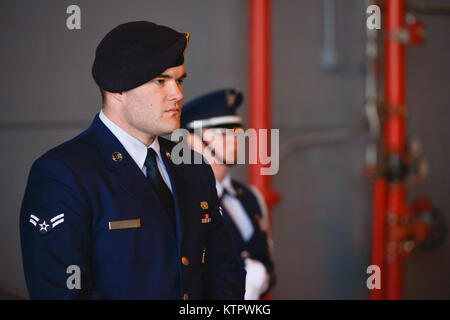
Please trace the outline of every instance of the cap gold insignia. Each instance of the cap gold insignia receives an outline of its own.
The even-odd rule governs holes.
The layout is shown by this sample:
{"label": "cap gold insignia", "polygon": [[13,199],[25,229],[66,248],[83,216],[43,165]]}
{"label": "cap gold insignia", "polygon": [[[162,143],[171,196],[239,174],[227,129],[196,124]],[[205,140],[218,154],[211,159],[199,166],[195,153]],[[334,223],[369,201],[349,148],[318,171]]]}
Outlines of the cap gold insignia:
{"label": "cap gold insignia", "polygon": [[188,46],[189,42],[190,35],[189,32],[186,32],[186,43],[185,47],[183,51],[183,56],[184,56]]}
{"label": "cap gold insignia", "polygon": [[236,100],[237,96],[237,94],[236,93],[232,91],[228,91],[226,94],[226,98],[228,107],[232,107],[234,104]]}
{"label": "cap gold insignia", "polygon": [[121,162],[123,159],[123,157],[121,153],[119,152],[113,152],[112,155],[112,159],[116,162]]}
{"label": "cap gold insignia", "polygon": [[207,208],[208,210],[208,203],[205,201],[204,201],[200,202],[200,204],[201,208],[206,210]]}

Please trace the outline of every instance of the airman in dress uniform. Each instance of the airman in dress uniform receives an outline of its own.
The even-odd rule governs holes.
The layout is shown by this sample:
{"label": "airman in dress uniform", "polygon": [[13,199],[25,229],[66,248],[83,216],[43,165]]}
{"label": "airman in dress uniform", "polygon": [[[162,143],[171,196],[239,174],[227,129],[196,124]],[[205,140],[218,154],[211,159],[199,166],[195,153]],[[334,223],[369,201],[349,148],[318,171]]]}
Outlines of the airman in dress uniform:
{"label": "airman in dress uniform", "polygon": [[253,300],[261,298],[272,288],[275,283],[274,265],[269,250],[267,234],[267,208],[261,193],[254,187],[249,187],[231,178],[229,172],[230,164],[236,163],[239,145],[234,131],[243,130],[242,119],[235,113],[243,99],[242,93],[234,89],[225,89],[215,91],[197,98],[183,106],[181,119],[182,127],[190,131],[187,141],[195,151],[201,153],[211,165],[215,176],[218,195],[221,200],[221,207],[226,225],[229,229],[233,239],[234,248],[241,257],[247,271],[245,299]]}
{"label": "airman in dress uniform", "polygon": [[[96,115],[91,126],[78,136],[47,152],[35,161],[31,169],[21,209],[20,228],[24,270],[30,297],[41,299],[243,299],[245,272],[235,254],[229,247],[230,237],[220,213],[213,172],[208,165],[174,164],[171,160],[172,142],[159,137],[170,133],[179,127],[183,95],[182,82],[185,77],[184,56],[190,35],[150,22],[138,21],[119,25],[107,34],[97,47],[92,74],[102,93],[103,105],[100,113]],[[79,270],[80,282],[78,286],[68,285],[68,270],[73,270],[73,265]]]}

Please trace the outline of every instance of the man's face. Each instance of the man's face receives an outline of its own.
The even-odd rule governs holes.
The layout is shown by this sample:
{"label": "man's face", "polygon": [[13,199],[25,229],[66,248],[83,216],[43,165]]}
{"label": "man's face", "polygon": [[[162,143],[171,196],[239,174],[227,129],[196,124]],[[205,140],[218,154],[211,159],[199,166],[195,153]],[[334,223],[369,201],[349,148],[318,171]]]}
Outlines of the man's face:
{"label": "man's face", "polygon": [[202,154],[210,164],[232,164],[236,163],[239,146],[238,139],[235,133],[231,129],[229,133],[218,132],[214,129],[204,129],[202,132],[202,138],[192,133],[189,135],[187,140],[192,149],[197,152]]}
{"label": "man's face", "polygon": [[186,76],[184,64],[176,67],[168,68],[160,75],[146,83],[138,87],[123,93],[125,95],[124,99],[125,103],[123,110],[123,116],[129,127],[133,130],[136,135],[156,136],[169,134],[180,127],[180,119],[183,96],[183,90],[182,86],[183,80]]}
{"label": "man's face", "polygon": [[214,129],[204,130],[203,137],[204,141],[210,148],[214,153],[217,160],[222,162],[231,164],[237,162],[238,142],[237,137],[230,128],[229,133],[218,132]]}

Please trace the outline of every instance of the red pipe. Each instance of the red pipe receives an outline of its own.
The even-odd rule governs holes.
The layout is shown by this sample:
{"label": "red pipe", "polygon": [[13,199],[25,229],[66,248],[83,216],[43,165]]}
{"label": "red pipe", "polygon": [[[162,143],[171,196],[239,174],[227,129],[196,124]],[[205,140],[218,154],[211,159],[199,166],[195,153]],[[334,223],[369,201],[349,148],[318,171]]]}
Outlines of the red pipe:
{"label": "red pipe", "polygon": [[[271,0],[249,0],[249,121],[250,127],[257,130],[264,129],[268,130],[268,144],[258,146],[258,154],[266,154],[270,147],[271,109],[271,23],[270,18],[271,4]],[[278,202],[279,198],[278,194],[271,189],[271,176],[267,175],[261,175],[261,168],[267,166],[260,163],[249,165],[249,183],[259,188],[263,194],[269,208]],[[271,219],[269,213],[269,225]]]}
{"label": "red pipe", "polygon": [[388,108],[388,115],[386,127],[385,141],[388,153],[400,153],[404,152],[406,143],[405,119],[404,115],[405,103],[405,46],[399,40],[395,39],[395,34],[405,27],[405,0],[386,0],[385,25],[387,36],[385,40],[385,101]]}
{"label": "red pipe", "polygon": [[406,184],[403,182],[398,182],[396,183],[391,183],[388,192],[388,203],[387,212],[392,217],[388,218],[392,224],[387,227],[390,228],[390,236],[388,236],[387,248],[388,248],[386,260],[386,276],[388,284],[386,288],[386,299],[391,300],[397,300],[402,299],[403,281],[403,263],[404,257],[401,253],[402,235],[397,232],[397,230],[401,230],[402,218],[407,214],[406,197]]}
{"label": "red pipe", "polygon": [[[263,145],[259,143],[259,137],[257,150],[258,154],[269,155],[268,150],[270,150],[271,106],[271,21],[270,17],[271,5],[271,0],[249,0],[248,4],[249,18],[249,90],[249,127],[257,130],[264,129],[268,130],[267,143]],[[275,204],[279,202],[279,197],[278,193],[271,189],[271,175],[261,175],[261,169],[267,165],[260,164],[258,160],[258,163],[249,165],[249,182],[261,191],[267,204],[268,210],[268,235],[272,234],[271,231],[272,220],[270,210]],[[270,293],[265,299],[271,299]]]}
{"label": "red pipe", "polygon": [[[389,0],[385,2],[385,28],[386,32],[385,45],[385,61],[384,83],[385,89],[386,119],[384,136],[385,138],[385,149],[387,157],[394,155],[403,157],[405,151],[406,141],[405,114],[405,50],[404,45],[396,38],[396,34],[405,27],[405,0]],[[387,243],[389,249],[386,264],[386,299],[402,299],[403,277],[403,258],[399,253],[399,245],[402,243],[397,239],[388,236]],[[398,227],[401,222],[403,217],[407,214],[406,207],[406,184],[402,181],[389,181],[387,200],[387,215],[390,222],[388,228]]]}
{"label": "red pipe", "polygon": [[[264,129],[270,129],[270,125],[271,79],[270,60],[271,62],[270,31],[270,0],[249,0],[249,38],[250,42],[249,53],[249,119],[250,127],[257,130]],[[270,186],[270,176],[259,174],[263,165],[259,163],[249,166],[249,177],[250,183],[258,187],[263,193],[267,197]],[[267,151],[267,146],[260,146],[264,150],[258,150],[259,154]]]}

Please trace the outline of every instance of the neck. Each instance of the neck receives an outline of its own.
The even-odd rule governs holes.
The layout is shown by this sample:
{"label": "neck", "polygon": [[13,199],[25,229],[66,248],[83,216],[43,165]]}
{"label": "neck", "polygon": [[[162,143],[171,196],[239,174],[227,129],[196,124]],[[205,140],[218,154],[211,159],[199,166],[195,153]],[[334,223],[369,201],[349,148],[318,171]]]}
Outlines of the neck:
{"label": "neck", "polygon": [[118,115],[117,113],[113,112],[108,108],[102,108],[103,112],[106,116],[107,118],[126,132],[138,140],[142,143],[147,147],[149,147],[153,142],[156,136],[150,136],[136,129],[131,126]]}
{"label": "neck", "polygon": [[211,166],[212,169],[215,177],[217,181],[222,182],[228,172],[228,166],[225,164],[220,164],[212,163]]}

